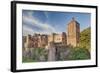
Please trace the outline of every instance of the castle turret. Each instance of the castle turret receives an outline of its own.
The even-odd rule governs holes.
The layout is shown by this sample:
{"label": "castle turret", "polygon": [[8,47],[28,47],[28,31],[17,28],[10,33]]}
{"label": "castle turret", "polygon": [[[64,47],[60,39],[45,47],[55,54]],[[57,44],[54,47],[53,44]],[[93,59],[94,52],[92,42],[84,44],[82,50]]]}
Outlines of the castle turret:
{"label": "castle turret", "polygon": [[73,17],[70,23],[68,24],[67,29],[67,45],[71,45],[71,46],[75,47],[79,45],[80,33],[80,24],[76,21],[74,17]]}

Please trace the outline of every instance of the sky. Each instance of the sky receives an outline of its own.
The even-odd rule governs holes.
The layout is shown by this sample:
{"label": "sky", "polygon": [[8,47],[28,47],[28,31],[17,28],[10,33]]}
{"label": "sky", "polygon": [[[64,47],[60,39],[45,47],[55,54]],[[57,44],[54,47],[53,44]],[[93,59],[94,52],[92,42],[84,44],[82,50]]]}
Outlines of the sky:
{"label": "sky", "polygon": [[90,22],[91,18],[91,14],[89,13],[85,13],[69,12],[63,12],[47,11],[43,11],[27,10],[23,10],[22,13],[22,20],[23,30],[23,34],[24,36],[29,34],[32,35],[35,33],[46,34],[50,34],[54,32],[57,33],[67,32],[67,25],[72,19],[74,17],[76,21],[80,23],[80,29],[81,31],[85,29],[86,28],[91,26],[91,20]]}

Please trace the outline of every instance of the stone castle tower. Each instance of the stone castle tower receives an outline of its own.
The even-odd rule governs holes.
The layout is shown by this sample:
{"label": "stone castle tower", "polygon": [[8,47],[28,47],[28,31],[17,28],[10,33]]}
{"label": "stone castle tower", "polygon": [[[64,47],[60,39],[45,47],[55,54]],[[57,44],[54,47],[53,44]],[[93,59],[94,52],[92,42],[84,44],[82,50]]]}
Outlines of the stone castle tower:
{"label": "stone castle tower", "polygon": [[67,27],[67,45],[70,45],[74,47],[79,46],[80,32],[80,24],[76,21],[74,17],[73,17],[71,21],[71,23],[70,21]]}

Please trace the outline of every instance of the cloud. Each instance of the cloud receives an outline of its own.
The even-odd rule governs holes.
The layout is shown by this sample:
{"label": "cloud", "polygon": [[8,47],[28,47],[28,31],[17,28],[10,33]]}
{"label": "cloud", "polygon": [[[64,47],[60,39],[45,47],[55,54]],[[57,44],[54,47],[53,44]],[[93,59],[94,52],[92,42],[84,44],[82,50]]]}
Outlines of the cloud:
{"label": "cloud", "polygon": [[31,34],[32,35],[34,31],[28,27],[24,25],[23,26],[23,35],[25,36],[29,34]]}
{"label": "cloud", "polygon": [[33,14],[35,12],[31,11],[27,11],[27,13],[24,13],[23,11],[23,32],[26,36],[27,34],[40,33],[44,33],[48,34],[54,32],[55,32],[54,26],[53,28],[50,24],[46,23],[43,23],[34,17]]}

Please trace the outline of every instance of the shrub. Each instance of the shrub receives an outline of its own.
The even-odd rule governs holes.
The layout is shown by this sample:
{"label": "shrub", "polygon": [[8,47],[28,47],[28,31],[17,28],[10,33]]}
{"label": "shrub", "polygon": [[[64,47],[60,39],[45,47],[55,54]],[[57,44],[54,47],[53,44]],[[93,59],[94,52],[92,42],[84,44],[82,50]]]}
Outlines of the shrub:
{"label": "shrub", "polygon": [[86,49],[81,48],[77,49],[73,48],[72,50],[71,48],[71,51],[68,57],[69,60],[79,60],[90,59],[90,54],[88,50]]}

